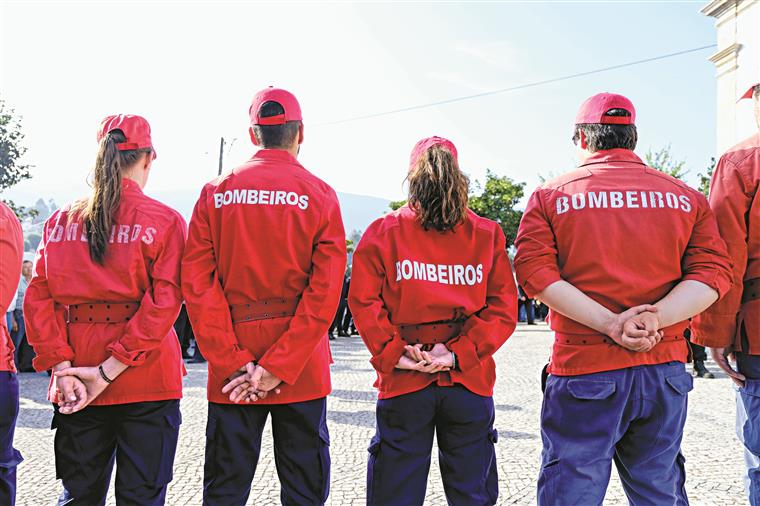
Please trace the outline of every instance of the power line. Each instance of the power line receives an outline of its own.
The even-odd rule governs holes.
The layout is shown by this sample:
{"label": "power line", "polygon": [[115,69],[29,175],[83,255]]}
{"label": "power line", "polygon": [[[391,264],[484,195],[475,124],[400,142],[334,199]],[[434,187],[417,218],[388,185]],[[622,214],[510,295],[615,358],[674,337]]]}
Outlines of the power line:
{"label": "power line", "polygon": [[374,113],[321,123],[312,126],[327,126],[363,120],[442,105],[474,99],[529,88],[595,74],[671,58],[716,47],[717,43],[703,46],[634,61],[558,77],[495,90],[422,104],[395,109],[382,112]]}

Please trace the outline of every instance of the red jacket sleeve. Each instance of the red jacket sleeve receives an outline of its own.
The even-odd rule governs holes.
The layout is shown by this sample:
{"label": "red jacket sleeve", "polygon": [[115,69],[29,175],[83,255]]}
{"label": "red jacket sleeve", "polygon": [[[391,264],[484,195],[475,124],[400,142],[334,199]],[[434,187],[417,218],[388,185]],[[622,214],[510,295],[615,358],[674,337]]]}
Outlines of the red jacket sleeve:
{"label": "red jacket sleeve", "polygon": [[68,341],[68,331],[64,306],[55,302],[49,290],[46,265],[46,247],[49,236],[49,224],[57,221],[57,212],[48,219],[45,225],[42,238],[36,255],[34,273],[25,295],[24,302],[24,317],[28,342],[34,349],[37,356],[33,359],[33,366],[38,371],[48,370],[60,362],[74,360],[75,354]]}
{"label": "red jacket sleeve", "polygon": [[150,265],[151,286],[143,295],[139,309],[126,325],[124,336],[107,347],[113,357],[130,366],[138,366],[143,364],[149,355],[150,351],[158,347],[173,329],[173,325],[179,313],[182,301],[180,285],[180,270],[186,235],[186,225],[182,216],[176,215],[176,220],[173,221],[159,246],[155,257]]}
{"label": "red jacket sleeve", "polygon": [[0,201],[0,308],[5,312],[17,292],[19,283],[23,256],[23,236],[20,223],[11,209]]}
{"label": "red jacket sleeve", "polygon": [[520,223],[515,243],[517,250],[515,258],[515,268],[519,284],[529,296],[534,297],[553,283],[561,280],[558,264],[558,252],[556,244],[556,239],[546,212],[542,196],[543,190],[539,188],[531,195]]}
{"label": "red jacket sleeve", "polygon": [[342,289],[347,258],[345,234],[336,193],[331,191],[325,201],[320,222],[320,228],[314,240],[311,271],[308,284],[287,329],[264,354],[258,362],[261,366],[287,384],[294,384],[319,343],[324,338],[335,315]]}
{"label": "red jacket sleeve", "polygon": [[486,307],[477,314],[470,316],[464,326],[462,336],[448,342],[447,347],[456,354],[460,371],[465,372],[478,366],[483,359],[491,356],[502,346],[515,330],[517,319],[517,292],[507,251],[505,237],[501,228],[497,227],[495,232],[493,261],[487,282]]}
{"label": "red jacket sleeve", "polygon": [[719,233],[726,245],[731,262],[730,277],[733,283],[723,297],[700,315],[694,318],[692,324],[694,342],[713,348],[728,347],[733,343],[736,330],[736,320],[741,304],[744,277],[748,257],[747,242],[748,234],[746,217],[752,203],[752,188],[748,177],[742,173],[739,167],[722,157],[713,175],[710,192],[710,204],[717,220],[717,228],[710,225],[710,233]]}
{"label": "red jacket sleeve", "polygon": [[251,352],[241,347],[234,333],[228,302],[226,298],[218,276],[215,253],[210,230],[206,196],[207,188],[204,188],[196,205],[190,222],[186,246],[182,261],[181,285],[188,313],[195,336],[203,354],[210,362],[220,366],[226,364],[223,374],[227,377],[247,363],[255,360]]}
{"label": "red jacket sleeve", "polygon": [[370,362],[377,371],[384,373],[392,372],[404,352],[404,348],[407,343],[400,337],[399,329],[390,322],[389,315],[381,296],[386,276],[378,239],[371,228],[366,231],[354,253],[352,267],[352,273],[348,301],[355,324],[372,356]]}

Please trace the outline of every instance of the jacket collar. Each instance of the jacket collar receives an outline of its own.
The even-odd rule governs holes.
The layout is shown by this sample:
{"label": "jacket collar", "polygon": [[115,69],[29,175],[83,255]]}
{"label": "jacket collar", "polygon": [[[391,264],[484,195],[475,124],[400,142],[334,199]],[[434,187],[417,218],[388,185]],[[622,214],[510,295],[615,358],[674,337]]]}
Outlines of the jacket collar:
{"label": "jacket collar", "polygon": [[142,194],[144,193],[137,182],[131,179],[127,178],[122,178],[122,192],[132,192]]}
{"label": "jacket collar", "polygon": [[300,165],[296,158],[294,157],[288,152],[284,150],[276,149],[261,149],[256,152],[252,158],[252,160],[272,160],[285,162]]}
{"label": "jacket collar", "polygon": [[646,165],[632,150],[616,148],[617,149],[604,150],[598,151],[589,155],[578,167],[586,167],[597,164],[606,164],[618,162],[635,163],[635,164]]}

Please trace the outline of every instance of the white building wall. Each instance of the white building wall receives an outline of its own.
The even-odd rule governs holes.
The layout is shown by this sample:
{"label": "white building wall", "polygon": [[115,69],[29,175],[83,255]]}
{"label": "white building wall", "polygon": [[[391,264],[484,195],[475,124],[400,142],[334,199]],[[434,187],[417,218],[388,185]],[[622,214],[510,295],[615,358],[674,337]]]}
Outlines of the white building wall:
{"label": "white building wall", "polygon": [[716,0],[711,2],[702,9],[703,14],[716,18],[718,51],[709,59],[716,65],[717,74],[717,150],[719,154],[758,130],[753,115],[753,108],[750,101],[736,102],[751,84],[760,82],[760,0]]}

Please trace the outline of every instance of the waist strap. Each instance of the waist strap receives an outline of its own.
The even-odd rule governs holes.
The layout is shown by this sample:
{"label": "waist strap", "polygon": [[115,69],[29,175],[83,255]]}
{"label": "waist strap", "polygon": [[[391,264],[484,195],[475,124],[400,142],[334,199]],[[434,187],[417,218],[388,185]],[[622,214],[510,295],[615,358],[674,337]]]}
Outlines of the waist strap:
{"label": "waist strap", "polygon": [[754,300],[760,299],[760,278],[756,278],[745,281],[744,283],[741,303],[743,304],[748,302]]}
{"label": "waist strap", "polygon": [[406,325],[401,325],[399,328],[401,338],[409,344],[430,344],[445,343],[461,334],[464,322],[460,321],[450,321],[446,322],[430,323]]}
{"label": "waist strap", "polygon": [[230,305],[230,311],[233,324],[238,323],[291,316],[295,315],[296,309],[300,301],[300,296],[293,298],[280,298],[257,301],[251,301],[246,303]]}
{"label": "waist strap", "polygon": [[68,306],[67,323],[123,323],[129,321],[134,315],[140,307],[140,302],[112,302],[108,303],[85,303],[72,305]]}
{"label": "waist strap", "polygon": [[[612,339],[606,336],[598,335],[589,335],[555,334],[555,343],[565,345],[582,345],[611,344],[616,344]],[[677,335],[667,335],[662,338],[660,342],[672,342],[682,340],[684,337]]]}

